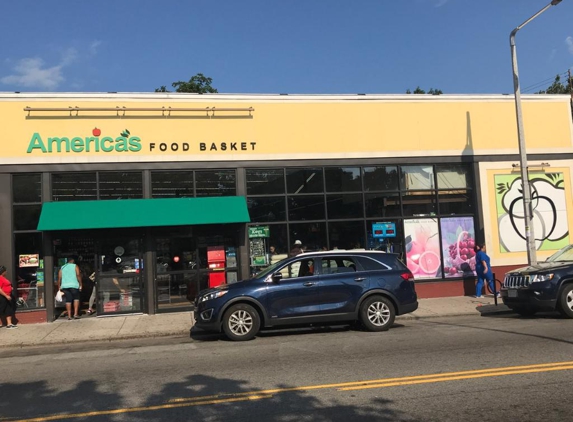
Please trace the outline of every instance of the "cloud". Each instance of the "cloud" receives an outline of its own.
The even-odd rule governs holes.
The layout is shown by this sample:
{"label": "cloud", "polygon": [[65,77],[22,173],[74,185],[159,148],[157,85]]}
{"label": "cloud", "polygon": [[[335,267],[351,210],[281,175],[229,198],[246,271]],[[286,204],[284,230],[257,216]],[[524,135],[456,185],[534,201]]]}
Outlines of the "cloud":
{"label": "cloud", "polygon": [[573,38],[572,36],[568,36],[565,40],[566,45],[567,43],[569,53],[573,54]]}
{"label": "cloud", "polygon": [[19,86],[30,88],[37,88],[51,90],[55,89],[66,79],[63,75],[63,68],[70,65],[77,59],[78,55],[76,49],[70,48],[63,52],[59,65],[50,67],[46,67],[43,59],[37,57],[31,58],[26,58],[19,60],[13,68],[14,73],[10,75],[1,78],[0,80],[3,84]]}
{"label": "cloud", "polygon": [[102,43],[100,40],[95,40],[90,44],[89,51],[92,56],[95,56],[99,47]]}
{"label": "cloud", "polygon": [[435,5],[434,7],[438,8],[443,6],[450,0],[438,0]]}

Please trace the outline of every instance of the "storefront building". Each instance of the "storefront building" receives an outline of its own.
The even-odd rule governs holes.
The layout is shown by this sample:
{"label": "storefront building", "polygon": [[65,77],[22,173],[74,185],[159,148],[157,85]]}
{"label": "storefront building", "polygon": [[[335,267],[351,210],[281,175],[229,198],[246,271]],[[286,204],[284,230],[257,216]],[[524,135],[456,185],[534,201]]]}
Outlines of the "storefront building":
{"label": "storefront building", "polygon": [[[361,95],[333,96],[145,94],[0,94],[0,111],[4,123],[0,128],[0,231],[11,234],[0,243],[0,258],[23,300],[19,314],[22,321],[53,321],[61,313],[54,298],[58,268],[72,255],[82,270],[84,285],[82,301],[88,303],[93,289],[98,316],[190,310],[198,291],[209,286],[235,282],[288,255],[296,239],[308,250],[337,249],[380,249],[399,253],[415,275],[419,295],[425,298],[473,293],[474,242],[485,241],[497,276],[526,262],[523,215],[513,96],[405,96]],[[570,99],[565,96],[525,96],[523,100],[525,131],[533,189],[534,225],[540,259],[570,242],[569,227],[573,224],[572,197],[573,136]]]}

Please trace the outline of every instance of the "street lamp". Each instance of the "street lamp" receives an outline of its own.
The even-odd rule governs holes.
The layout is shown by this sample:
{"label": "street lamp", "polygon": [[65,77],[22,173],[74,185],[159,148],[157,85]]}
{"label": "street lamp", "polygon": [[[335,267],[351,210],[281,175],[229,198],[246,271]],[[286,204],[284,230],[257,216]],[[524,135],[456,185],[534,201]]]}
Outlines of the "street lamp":
{"label": "street lamp", "polygon": [[559,4],[563,0],[553,0],[538,12],[513,30],[510,35],[514,89],[518,136],[519,145],[520,165],[523,193],[525,230],[528,264],[531,265],[536,265],[537,261],[534,231],[532,223],[531,190],[528,175],[528,165],[523,126],[520,89],[516,51],[515,36],[518,31],[552,6]]}

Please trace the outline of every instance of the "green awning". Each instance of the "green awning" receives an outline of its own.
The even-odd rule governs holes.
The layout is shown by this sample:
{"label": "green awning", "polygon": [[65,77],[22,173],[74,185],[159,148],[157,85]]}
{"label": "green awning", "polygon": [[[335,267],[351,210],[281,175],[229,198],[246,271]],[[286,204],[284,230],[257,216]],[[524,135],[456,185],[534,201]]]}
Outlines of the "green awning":
{"label": "green awning", "polygon": [[192,225],[232,223],[245,223],[250,221],[245,197],[235,196],[229,197],[172,198],[158,199],[137,199],[115,200],[48,202],[43,204],[37,230],[45,231],[60,230],[94,229],[140,227]]}

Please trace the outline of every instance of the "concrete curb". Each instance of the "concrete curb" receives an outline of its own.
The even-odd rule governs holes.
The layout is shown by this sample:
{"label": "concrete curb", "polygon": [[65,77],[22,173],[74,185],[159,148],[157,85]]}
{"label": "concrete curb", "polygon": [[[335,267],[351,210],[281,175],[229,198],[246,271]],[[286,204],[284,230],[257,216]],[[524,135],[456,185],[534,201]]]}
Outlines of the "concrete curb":
{"label": "concrete curb", "polygon": [[[120,335],[116,334],[86,339],[84,338],[77,338],[65,339],[65,343],[91,343],[95,342],[100,343],[108,343],[126,340],[174,337],[190,337],[190,332],[193,328],[193,324],[189,324],[185,329],[181,329],[164,331],[153,331]],[[478,314],[482,316],[499,315],[513,313],[510,309],[503,305],[498,306],[492,305],[483,305],[470,312],[466,311],[455,312],[448,314],[438,313],[430,315],[422,315],[408,314],[395,317],[396,321],[421,320],[425,319],[454,317],[465,316],[475,316]],[[0,346],[0,350],[24,348],[29,347],[37,347],[61,345],[63,341],[59,338],[49,339],[44,338],[41,342],[22,342],[10,344],[4,344]],[[480,312],[478,308],[490,308],[494,309],[483,309],[484,312]]]}
{"label": "concrete curb", "polygon": [[[179,331],[164,332],[146,333],[107,337],[91,338],[87,340],[91,343],[97,342],[98,343],[109,343],[126,340],[142,339],[155,338],[176,337],[184,336],[189,337],[191,328]],[[8,349],[32,347],[38,347],[62,345],[62,341],[52,341],[51,340],[38,343],[31,342],[27,343],[24,342],[12,344],[5,344],[0,346],[0,350],[4,349]],[[66,344],[86,343],[86,339],[66,339]]]}
{"label": "concrete curb", "polygon": [[420,316],[412,314],[401,315],[396,317],[396,320],[418,320],[432,318],[444,318],[451,317],[470,316],[474,316],[478,315],[481,316],[500,315],[514,313],[511,309],[501,309],[496,311],[478,312],[469,313],[467,312],[463,312],[447,314],[424,315]]}

